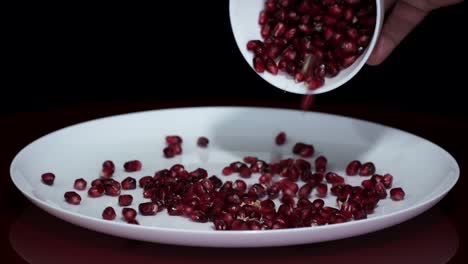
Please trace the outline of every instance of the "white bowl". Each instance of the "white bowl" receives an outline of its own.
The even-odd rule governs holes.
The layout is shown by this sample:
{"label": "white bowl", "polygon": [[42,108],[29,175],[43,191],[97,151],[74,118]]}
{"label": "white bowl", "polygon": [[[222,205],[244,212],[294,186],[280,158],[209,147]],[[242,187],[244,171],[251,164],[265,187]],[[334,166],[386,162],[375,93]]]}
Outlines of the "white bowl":
{"label": "white bowl", "polygon": [[[375,46],[382,27],[384,16],[384,0],[376,0],[376,23],[374,33],[370,42],[366,49],[356,60],[352,65],[342,71],[336,76],[332,78],[325,78],[325,82],[323,86],[315,90],[309,90],[306,86],[304,82],[300,83],[296,83],[292,77],[284,73],[280,72],[276,76],[266,72],[257,74],[272,85],[278,88],[292,93],[301,94],[318,94],[330,91],[339,87],[348,81],[356,75],[366,63],[371,53]],[[230,15],[231,25],[236,42],[243,56],[253,70],[253,53],[246,49],[246,45],[248,41],[256,39],[261,40],[260,29],[258,22],[259,13],[264,7],[264,0],[230,0]]]}

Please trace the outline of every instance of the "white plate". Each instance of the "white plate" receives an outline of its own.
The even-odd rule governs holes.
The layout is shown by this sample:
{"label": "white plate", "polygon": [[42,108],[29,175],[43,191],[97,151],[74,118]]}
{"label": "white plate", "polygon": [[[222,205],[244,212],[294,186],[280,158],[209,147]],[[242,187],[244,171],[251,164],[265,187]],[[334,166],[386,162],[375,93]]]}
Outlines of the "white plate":
{"label": "white plate", "polygon": [[[180,245],[223,247],[258,247],[291,245],[327,241],[360,235],[382,229],[405,221],[423,212],[442,199],[458,180],[459,168],[453,157],[441,148],[424,139],[403,131],[364,121],[327,114],[266,108],[218,107],[200,107],[141,112],[100,119],[65,128],[38,139],[20,151],[13,161],[11,167],[11,176],[14,183],[25,196],[38,206],[51,214],[74,224],[93,230],[121,237],[146,241]],[[343,169],[350,160],[374,161],[378,173],[390,173],[394,175],[394,186],[402,186],[406,193],[405,201],[395,202],[388,198],[380,201],[374,213],[366,219],[339,224],[304,228],[262,231],[214,231],[210,223],[194,223],[182,217],[168,216],[164,210],[156,216],[138,216],[139,226],[127,224],[120,220],[120,210],[116,198],[104,197],[96,199],[88,198],[85,191],[80,192],[83,199],[79,206],[68,205],[63,198],[64,192],[72,190],[74,179],[83,177],[89,182],[96,177],[104,160],[111,159],[116,165],[115,179],[120,180],[130,175],[139,178],[177,163],[182,163],[189,169],[206,168],[210,175],[220,175],[222,167],[249,154],[268,160],[289,157],[292,145],[300,141],[314,144],[317,151],[314,157],[323,154],[330,160],[330,169],[344,175]],[[173,159],[163,159],[164,136],[177,133],[183,137],[184,154]],[[122,168],[123,162],[137,158],[143,162],[143,170],[135,173],[125,173]],[[119,219],[112,221],[101,220],[101,212],[107,206],[115,206]],[[53,187],[41,183],[40,175],[50,170],[57,175]],[[280,147],[275,145],[273,140],[278,131],[287,131],[288,144]],[[199,149],[195,143],[198,136],[207,136],[211,143],[207,149]],[[124,191],[124,193],[132,193],[136,200],[134,204],[143,201],[140,188],[134,191]],[[358,184],[363,178],[358,176],[345,178],[351,184]],[[333,205],[334,197],[329,195],[325,203]],[[230,176],[229,181],[236,177]]]}

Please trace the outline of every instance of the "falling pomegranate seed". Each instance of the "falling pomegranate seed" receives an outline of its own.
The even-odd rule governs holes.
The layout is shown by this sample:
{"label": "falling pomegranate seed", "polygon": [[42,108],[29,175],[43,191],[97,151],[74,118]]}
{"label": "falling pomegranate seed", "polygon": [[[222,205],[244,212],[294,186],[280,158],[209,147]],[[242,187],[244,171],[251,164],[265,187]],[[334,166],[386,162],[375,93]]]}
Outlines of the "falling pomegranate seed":
{"label": "falling pomegranate seed", "polygon": [[306,111],[311,108],[314,103],[314,95],[310,94],[311,95],[305,95],[301,97],[300,109],[304,111]]}
{"label": "falling pomegranate seed", "polygon": [[205,137],[199,137],[197,141],[197,145],[200,147],[204,148],[208,147],[209,141],[209,139]]}
{"label": "falling pomegranate seed", "polygon": [[402,188],[398,187],[399,188],[394,188],[390,190],[390,196],[392,200],[396,201],[400,201],[404,199],[405,197],[405,193]]}
{"label": "falling pomegranate seed", "polygon": [[55,179],[55,175],[53,173],[47,172],[49,173],[45,173],[41,175],[41,178],[44,184],[49,185],[53,185]]}
{"label": "falling pomegranate seed", "polygon": [[124,168],[127,173],[128,172],[133,172],[140,171],[142,168],[142,163],[138,160],[134,160],[126,162],[125,161]]}
{"label": "falling pomegranate seed", "polygon": [[158,206],[155,204],[151,202],[148,202],[144,203],[140,203],[138,208],[139,208],[140,213],[145,216],[156,215],[156,214],[158,210]]}
{"label": "falling pomegranate seed", "polygon": [[114,220],[116,218],[116,214],[114,209],[113,208],[109,206],[110,207],[106,207],[103,211],[102,214],[102,218],[106,220]]}
{"label": "falling pomegranate seed", "polygon": [[74,188],[77,190],[85,190],[87,185],[86,179],[85,181],[83,178],[79,178],[81,179],[76,179],[74,183]]}
{"label": "falling pomegranate seed", "polygon": [[376,169],[374,164],[371,162],[367,162],[363,164],[359,167],[359,175],[362,176],[370,176],[374,174],[375,174]]}
{"label": "falling pomegranate seed", "polygon": [[120,195],[118,199],[118,202],[120,206],[128,206],[132,203],[133,199],[132,195],[126,194],[124,195]]}
{"label": "falling pomegranate seed", "polygon": [[136,210],[132,208],[123,208],[122,211],[122,216],[124,219],[124,220],[128,222],[128,221],[133,220],[136,218],[137,214]]}
{"label": "falling pomegranate seed", "polygon": [[66,201],[67,202],[71,204],[76,205],[80,204],[81,200],[81,196],[77,193],[73,191],[68,191],[70,192],[65,192],[64,197]]}

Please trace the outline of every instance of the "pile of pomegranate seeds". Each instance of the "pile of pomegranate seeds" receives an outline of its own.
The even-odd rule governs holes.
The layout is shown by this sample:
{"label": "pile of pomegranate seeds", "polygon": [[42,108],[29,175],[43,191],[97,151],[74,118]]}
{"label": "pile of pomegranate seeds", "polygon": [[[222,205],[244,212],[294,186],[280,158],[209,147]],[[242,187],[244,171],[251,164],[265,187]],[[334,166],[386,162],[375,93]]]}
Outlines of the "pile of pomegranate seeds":
{"label": "pile of pomegranate seeds", "polygon": [[[168,215],[185,217],[191,221],[203,223],[212,222],[215,230],[262,230],[307,227],[342,223],[355,220],[365,219],[374,212],[380,200],[387,198],[388,192],[392,201],[402,201],[406,195],[401,187],[392,188],[394,177],[390,174],[376,174],[376,166],[370,161],[351,160],[344,170],[347,176],[340,175],[328,168],[329,160],[323,155],[312,158],[315,152],[313,144],[299,142],[294,144],[291,150],[293,157],[280,160],[269,163],[254,156],[246,156],[240,161],[231,162],[221,171],[224,176],[236,174],[242,178],[257,178],[256,182],[250,185],[241,179],[223,181],[215,175],[210,176],[203,167],[188,172],[182,164],[176,164],[169,168],[159,170],[152,176],[143,176],[138,181],[143,197],[150,200],[137,204],[137,210],[128,206],[132,205],[133,196],[129,194],[121,194],[121,190],[132,190],[137,189],[137,179],[128,176],[119,182],[111,178],[116,170],[112,161],[105,161],[99,178],[92,181],[87,195],[93,199],[104,195],[118,197],[118,205],[123,207],[120,218],[130,224],[138,224],[137,216],[153,216],[166,209]],[[124,162],[125,172],[133,172],[141,170],[143,164],[137,160]],[[78,193],[71,191],[64,194],[65,201],[74,205],[80,204],[82,198]],[[116,211],[109,205],[102,211],[102,218],[108,220],[116,220]],[[346,183],[346,177],[354,177],[358,175],[365,178],[358,187]],[[280,132],[274,139],[275,144],[284,145],[286,141],[286,132]],[[169,145],[182,143],[181,136],[169,136],[165,138]],[[86,181],[81,178],[74,181],[76,190],[86,190]],[[322,198],[335,196],[336,203],[327,206]],[[42,175],[43,183],[48,184],[47,178],[54,174],[47,173]]]}
{"label": "pile of pomegranate seeds", "polygon": [[247,44],[247,49],[254,54],[253,63],[254,69],[260,73],[267,72],[274,75],[282,72],[294,78],[296,82],[305,82],[309,89],[317,89],[324,85],[325,77],[334,77],[342,70],[352,65],[368,46],[376,24],[376,6],[374,0],[265,0],[264,9],[260,12],[258,22],[261,27],[261,34],[262,40],[250,40]]}

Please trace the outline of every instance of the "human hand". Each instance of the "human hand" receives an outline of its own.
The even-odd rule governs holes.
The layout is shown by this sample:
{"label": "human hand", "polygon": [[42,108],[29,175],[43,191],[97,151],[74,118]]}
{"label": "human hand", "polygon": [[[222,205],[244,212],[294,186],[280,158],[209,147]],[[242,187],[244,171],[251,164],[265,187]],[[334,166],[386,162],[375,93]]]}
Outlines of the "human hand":
{"label": "human hand", "polygon": [[385,10],[387,10],[393,6],[395,6],[386,19],[379,38],[374,50],[367,62],[370,65],[377,65],[383,62],[407,35],[422,21],[429,12],[435,9],[455,4],[464,0],[385,0]]}

